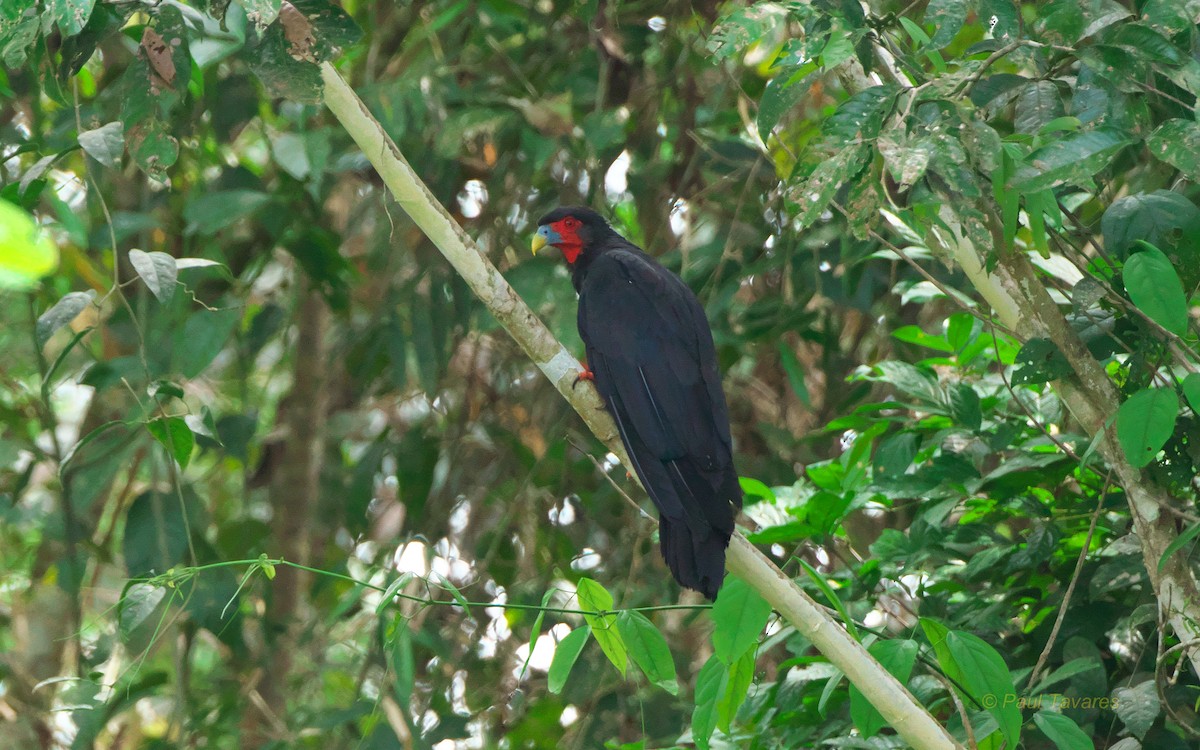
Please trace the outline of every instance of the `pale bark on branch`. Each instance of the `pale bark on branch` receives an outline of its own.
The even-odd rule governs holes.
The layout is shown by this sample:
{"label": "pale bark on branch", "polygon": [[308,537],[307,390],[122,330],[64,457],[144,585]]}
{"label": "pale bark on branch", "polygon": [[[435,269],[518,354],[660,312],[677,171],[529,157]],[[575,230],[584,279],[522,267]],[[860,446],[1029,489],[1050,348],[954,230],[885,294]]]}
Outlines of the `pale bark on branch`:
{"label": "pale bark on branch", "polygon": [[[594,388],[572,388],[579,363],[550,332],[431,193],[363,103],[330,64],[322,64],[325,102],[373,165],[401,207],[440,250],[486,306],[585,421],[597,438],[629,465],[613,423]],[[832,618],[739,533],[730,544],[727,568],[755,588],[781,615],[838,667],[910,745],[920,750],[962,748],[913,696]]]}

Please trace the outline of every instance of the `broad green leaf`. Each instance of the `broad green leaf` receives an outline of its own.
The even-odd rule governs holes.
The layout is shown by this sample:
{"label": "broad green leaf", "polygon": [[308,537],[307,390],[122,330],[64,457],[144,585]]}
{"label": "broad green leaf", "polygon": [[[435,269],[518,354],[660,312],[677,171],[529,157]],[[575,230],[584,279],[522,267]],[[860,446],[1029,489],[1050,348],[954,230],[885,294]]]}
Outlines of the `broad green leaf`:
{"label": "broad green leaf", "polygon": [[78,134],[78,141],[80,145],[87,154],[106,167],[115,168],[120,165],[120,161],[125,149],[123,127],[121,121],[113,121],[95,129],[82,132]]}
{"label": "broad green leaf", "polygon": [[1016,114],[1014,122],[1018,133],[1037,133],[1048,123],[1063,115],[1063,102],[1057,86],[1053,81],[1031,81],[1022,88],[1016,99]]}
{"label": "broad green leaf", "polygon": [[[902,684],[906,683],[911,675],[919,649],[918,642],[910,639],[875,640],[868,650],[875,659]],[[849,688],[851,717],[863,737],[869,738],[877,734],[887,723],[878,711],[866,698],[857,687],[851,684]]]}
{"label": "broad green leaf", "polygon": [[726,59],[741,52],[751,45],[767,37],[776,26],[786,20],[783,14],[778,13],[776,8],[764,3],[735,10],[720,21],[709,36],[706,46],[709,52],[718,59]]}
{"label": "broad green leaf", "polygon": [[179,155],[179,143],[176,137],[167,132],[165,123],[157,119],[146,119],[126,129],[127,148],[140,168],[149,176],[159,182],[165,181],[168,169],[176,163]]}
{"label": "broad green leaf", "polygon": [[1146,140],[1147,149],[1157,158],[1173,166],[1194,182],[1200,179],[1200,125],[1193,120],[1173,119],[1161,124]]}
{"label": "broad green leaf", "polygon": [[801,225],[807,227],[813,224],[826,209],[837,191],[847,180],[858,174],[869,161],[870,149],[864,144],[860,143],[842,148],[830,158],[822,162],[809,177],[789,189],[789,198],[800,205],[800,211],[797,218]]}
{"label": "broad green leaf", "polygon": [[717,726],[726,733],[730,733],[733,721],[739,709],[744,702],[753,679],[755,660],[754,650],[748,650],[741,658],[729,665],[727,671],[728,675],[725,681],[725,688],[717,703]]}
{"label": "broad green leaf", "polygon": [[146,491],[137,497],[130,506],[127,513],[122,547],[126,568],[130,577],[139,577],[164,573],[182,561],[188,549],[189,521],[184,516],[180,498],[175,494]]}
{"label": "broad green leaf", "polygon": [[1105,167],[1119,152],[1133,141],[1124,133],[1114,128],[1103,127],[1092,130],[1074,133],[1052,142],[1032,152],[1017,169],[1010,183],[1011,187],[1027,194],[1057,186],[1065,183],[1086,186],[1090,185],[1092,176]]}
{"label": "broad green leaf", "polygon": [[759,480],[747,477],[739,477],[739,484],[743,492],[745,499],[747,505],[759,502],[767,502],[773,505],[776,501],[776,497],[773,491],[764,483]]}
{"label": "broad green leaf", "polygon": [[1165,253],[1179,274],[1187,291],[1193,291],[1200,282],[1200,210],[1185,196],[1171,191],[1160,190],[1149,193],[1125,196],[1113,202],[1105,212],[1101,222],[1106,252],[1122,261],[1134,250],[1138,239],[1147,242]]}
{"label": "broad green leaf", "polygon": [[1118,440],[1130,463],[1136,467],[1143,467],[1151,462],[1172,434],[1179,409],[1178,397],[1172,388],[1147,388],[1136,393],[1119,406],[1116,422]]}
{"label": "broad green leaf", "polygon": [[40,278],[54,270],[58,264],[58,250],[46,234],[41,231],[28,213],[7,201],[0,200],[0,290],[7,288],[28,288],[34,286]]}
{"label": "broad green leaf", "polygon": [[589,614],[584,617],[602,650],[619,672],[625,673],[628,661],[627,649],[616,623],[618,617],[612,612],[614,601],[612,595],[600,584],[590,578],[581,578],[577,585],[577,597],[582,609],[607,613],[600,615]]}
{"label": "broad green leaf", "polygon": [[1138,241],[1143,249],[1129,257],[1123,268],[1123,280],[1130,298],[1138,308],[1167,331],[1180,335],[1186,333],[1188,318],[1187,303],[1181,280],[1166,255],[1156,248],[1144,242]]}
{"label": "broad green leaf", "polygon": [[1103,669],[1103,664],[1094,658],[1088,657],[1080,657],[1071,660],[1045,676],[1030,693],[1044,693],[1051,687],[1076,675]]}
{"label": "broad green leaf", "polygon": [[946,649],[958,668],[961,682],[975,700],[995,718],[1009,747],[1016,747],[1023,722],[1016,698],[1016,693],[1012,676],[1002,657],[992,646],[973,634],[960,631],[950,631],[946,636]]}
{"label": "broad green leaf", "polygon": [[1014,365],[1015,369],[1011,379],[1012,385],[1046,383],[1066,376],[1073,371],[1065,357],[1054,343],[1044,338],[1034,338],[1027,341],[1018,352]]}
{"label": "broad green leaf", "polygon": [[1060,713],[1043,710],[1037,712],[1033,718],[1035,724],[1055,745],[1060,750],[1094,750],[1095,746],[1091,738],[1070,718]]}
{"label": "broad green leaf", "polygon": [[54,332],[73,321],[91,303],[95,296],[95,292],[72,292],[65,295],[45,312],[37,318],[35,334],[39,346],[44,346]]}
{"label": "broad green leaf", "polygon": [[187,378],[194,378],[207,368],[223,347],[241,318],[241,309],[223,309],[214,311],[206,310],[199,310],[190,314],[173,338],[173,350],[175,358],[174,367]]}
{"label": "broad green leaf", "polygon": [[1194,540],[1200,532],[1200,523],[1192,523],[1171,542],[1165,549],[1159,561],[1158,568],[1161,571],[1167,561],[1171,556]]}
{"label": "broad green leaf", "polygon": [[810,63],[797,71],[790,69],[768,82],[760,99],[757,118],[759,136],[765,143],[782,117],[803,99],[809,88],[806,81],[807,75],[816,69],[816,65]]}
{"label": "broad green leaf", "polygon": [[935,31],[930,41],[932,47],[940,49],[952,42],[967,18],[968,7],[966,0],[931,0],[925,9],[924,24],[935,26]]}
{"label": "broad green leaf", "polygon": [[131,249],[128,256],[130,263],[160,303],[167,303],[174,297],[177,281],[177,271],[175,259],[168,254],[156,251],[148,253],[138,249]]}
{"label": "broad green leaf", "polygon": [[899,477],[906,473],[916,455],[919,438],[917,434],[909,432],[899,432],[883,440],[876,449],[873,459],[873,468],[880,477]]}
{"label": "broad green leaf", "polygon": [[926,172],[935,153],[935,145],[931,139],[920,137],[911,139],[902,130],[890,130],[881,134],[875,143],[891,176],[899,185],[901,189],[906,189],[914,185]]}
{"label": "broad green leaf", "polygon": [[548,688],[551,693],[558,694],[564,687],[571,670],[578,658],[591,632],[589,626],[585,625],[573,630],[557,643],[548,674]]}
{"label": "broad green leaf", "polygon": [[694,697],[694,707],[691,724],[693,738],[700,750],[708,750],[710,746],[709,742],[718,721],[718,702],[725,692],[730,677],[726,665],[714,655],[706,662],[697,675]]}
{"label": "broad green leaf", "polygon": [[50,14],[65,36],[70,37],[79,34],[87,24],[95,7],[96,0],[50,0]]}
{"label": "broad green leaf", "polygon": [[710,613],[715,624],[712,639],[715,654],[724,664],[732,664],[755,645],[771,613],[771,606],[760,594],[739,578],[730,576],[724,584]]}
{"label": "broad green leaf", "polygon": [[1142,740],[1161,713],[1161,704],[1154,680],[1150,679],[1130,687],[1123,687],[1115,689],[1112,694],[1113,700],[1113,709],[1130,733]]}
{"label": "broad green leaf", "polygon": [[279,14],[282,0],[238,0],[245,9],[247,18],[261,29],[266,27],[275,21]]}
{"label": "broad green leaf", "polygon": [[632,611],[624,611],[618,616],[617,625],[629,654],[637,665],[652,683],[661,687],[673,695],[677,694],[678,688],[675,665],[666,640],[650,620],[640,613]]}
{"label": "broad green leaf", "polygon": [[183,214],[187,222],[185,234],[213,235],[243,219],[253,216],[271,200],[269,194],[253,190],[230,190],[226,191],[200,193],[190,198],[184,209]]}
{"label": "broad green leaf", "polygon": [[[326,0],[293,0],[292,4],[301,17],[311,24],[311,28],[306,30],[313,38],[312,51],[316,59],[322,62],[333,59],[340,51],[358,42],[363,36],[362,30],[349,14],[337,3]],[[280,19],[286,23],[290,19]]]}
{"label": "broad green leaf", "polygon": [[293,56],[293,43],[287,38],[282,24],[272,24],[265,31],[259,44],[246,54],[246,62],[271,95],[303,103],[316,103],[320,101],[323,87],[319,69],[315,62],[315,52],[310,49],[303,49],[304,57]]}
{"label": "broad green leaf", "polygon": [[165,417],[152,420],[147,424],[147,428],[150,432],[179,464],[181,469],[186,469],[195,445],[195,436],[182,417]]}
{"label": "broad green leaf", "polygon": [[884,121],[896,101],[897,89],[893,86],[875,86],[856,93],[839,106],[837,110],[822,123],[822,132],[828,137],[830,146],[838,148],[857,143],[864,139],[872,139],[879,135]]}
{"label": "broad green leaf", "polygon": [[169,603],[168,588],[143,582],[131,581],[126,586],[117,605],[117,617],[118,635],[122,644],[135,654],[144,652],[155,640],[163,625]]}
{"label": "broad green leaf", "polygon": [[1184,378],[1181,384],[1182,390],[1189,406],[1195,414],[1200,415],[1200,373],[1191,373]]}
{"label": "broad green leaf", "polygon": [[957,423],[973,431],[979,430],[982,422],[982,409],[980,397],[973,387],[966,383],[960,383],[949,390],[949,398],[951,415]]}
{"label": "broad green leaf", "polygon": [[931,335],[922,330],[918,325],[906,325],[893,331],[892,336],[898,340],[946,353],[951,353],[955,350],[944,337]]}

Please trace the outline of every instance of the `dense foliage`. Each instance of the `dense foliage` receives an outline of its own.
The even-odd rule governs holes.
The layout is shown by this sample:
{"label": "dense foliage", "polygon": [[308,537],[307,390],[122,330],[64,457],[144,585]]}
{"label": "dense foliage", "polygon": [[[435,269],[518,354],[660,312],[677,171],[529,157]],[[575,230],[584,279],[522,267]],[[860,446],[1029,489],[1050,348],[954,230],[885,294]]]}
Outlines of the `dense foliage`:
{"label": "dense foliage", "polygon": [[[58,0],[0,5],[0,374],[0,747],[700,747],[902,746],[862,696],[744,583],[732,578],[713,609],[678,590],[657,555],[653,526],[622,496],[637,490],[386,192],[364,157],[322,106],[319,62],[334,61],[431,189],[570,349],[580,351],[566,269],[525,251],[536,216],[558,203],[589,203],[686,279],[705,302],[724,369],[751,538],[840,618],[962,743],[983,748],[1187,748],[1200,738],[1196,644],[1175,630],[1200,600],[1164,603],[1160,581],[1192,581],[1200,430],[1200,339],[1189,309],[1200,281],[1199,35],[1195,2],[932,0],[928,3],[696,3],[455,0],[400,4],[304,0]],[[1036,285],[1063,329],[1013,325],[986,279],[1030,260]],[[1158,491],[1174,542],[1152,554],[1130,510],[1134,485]],[[1063,337],[1076,342],[1122,400],[1090,428],[1069,395],[1098,392]],[[58,250],[22,245],[17,207],[38,219]]]}

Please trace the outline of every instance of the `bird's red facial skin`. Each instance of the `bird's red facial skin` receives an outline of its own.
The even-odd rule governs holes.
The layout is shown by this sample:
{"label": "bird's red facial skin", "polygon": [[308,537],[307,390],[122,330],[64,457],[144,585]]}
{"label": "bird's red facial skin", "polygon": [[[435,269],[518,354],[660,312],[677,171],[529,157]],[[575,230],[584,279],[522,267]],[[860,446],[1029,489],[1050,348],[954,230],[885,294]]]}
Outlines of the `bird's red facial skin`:
{"label": "bird's red facial skin", "polygon": [[550,225],[559,235],[563,239],[555,245],[560,248],[568,264],[574,264],[583,250],[583,244],[577,232],[581,224],[578,219],[570,216]]}

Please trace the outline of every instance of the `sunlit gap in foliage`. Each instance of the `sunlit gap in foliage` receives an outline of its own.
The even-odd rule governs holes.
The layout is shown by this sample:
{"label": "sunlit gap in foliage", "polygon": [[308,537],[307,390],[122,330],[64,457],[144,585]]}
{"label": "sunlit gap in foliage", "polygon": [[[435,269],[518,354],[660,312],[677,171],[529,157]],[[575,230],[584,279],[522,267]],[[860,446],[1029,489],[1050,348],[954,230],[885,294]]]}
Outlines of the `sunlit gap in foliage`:
{"label": "sunlit gap in foliage", "polygon": [[483,182],[477,179],[471,179],[466,182],[457,197],[458,205],[463,216],[468,219],[476,218],[481,214],[489,199],[487,188]]}
{"label": "sunlit gap in foliage", "polygon": [[604,182],[606,197],[611,206],[621,202],[629,197],[627,190],[628,186],[627,177],[631,162],[631,156],[628,150],[623,150],[609,167],[605,174]]}

